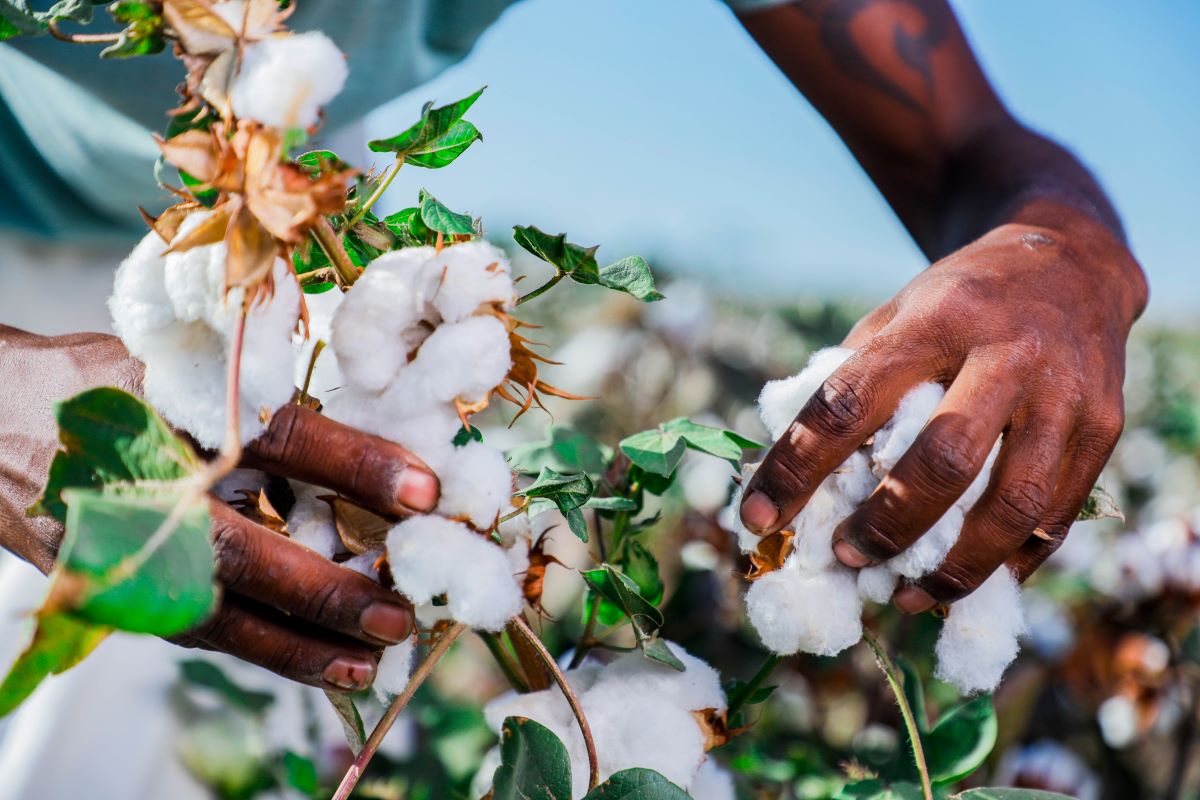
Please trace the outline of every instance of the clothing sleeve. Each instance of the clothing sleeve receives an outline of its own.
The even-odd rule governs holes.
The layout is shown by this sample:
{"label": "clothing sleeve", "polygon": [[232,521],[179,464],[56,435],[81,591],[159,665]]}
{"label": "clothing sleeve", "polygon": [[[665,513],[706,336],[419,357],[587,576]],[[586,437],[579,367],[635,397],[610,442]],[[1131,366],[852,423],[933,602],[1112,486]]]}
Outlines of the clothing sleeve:
{"label": "clothing sleeve", "polygon": [[783,5],[796,0],[723,0],[735,13],[742,13],[765,10],[774,7]]}

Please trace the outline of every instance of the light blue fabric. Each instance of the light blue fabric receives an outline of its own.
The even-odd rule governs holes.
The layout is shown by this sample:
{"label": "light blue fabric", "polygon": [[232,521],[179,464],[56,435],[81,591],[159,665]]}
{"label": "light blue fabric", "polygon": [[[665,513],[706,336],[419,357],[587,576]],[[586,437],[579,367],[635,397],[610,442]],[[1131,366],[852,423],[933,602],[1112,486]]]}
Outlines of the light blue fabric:
{"label": "light blue fabric", "polygon": [[[158,153],[147,133],[165,128],[165,111],[176,104],[175,87],[183,77],[182,68],[169,53],[125,60],[100,61],[96,47],[66,44],[48,37],[17,39],[0,45],[0,230],[51,238],[85,240],[132,236],[144,229],[135,208],[141,205],[153,209],[166,203],[163,191],[153,182],[152,165]],[[348,56],[351,76],[371,76],[369,80],[353,80],[327,110],[329,130],[354,120],[395,97],[427,81],[465,57],[480,36],[515,0],[298,0],[289,24],[295,31],[324,30]],[[725,0],[738,11],[781,0]],[[112,28],[112,21],[98,7],[95,31]]]}

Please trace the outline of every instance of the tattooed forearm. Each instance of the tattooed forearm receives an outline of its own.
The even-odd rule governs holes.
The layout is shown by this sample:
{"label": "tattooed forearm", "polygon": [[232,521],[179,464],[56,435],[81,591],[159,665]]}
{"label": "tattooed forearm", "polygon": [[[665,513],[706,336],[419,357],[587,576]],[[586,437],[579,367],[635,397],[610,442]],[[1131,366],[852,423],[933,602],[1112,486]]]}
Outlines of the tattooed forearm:
{"label": "tattooed forearm", "polygon": [[[839,69],[857,81],[882,93],[912,110],[923,112],[933,91],[933,76],[931,52],[947,35],[951,22],[944,3],[936,0],[800,0],[793,5],[818,25],[820,41]],[[886,54],[869,51],[856,35],[854,27],[865,12],[883,5],[898,7],[890,10],[890,14],[897,15],[890,23],[892,29],[891,44],[897,57],[919,75],[926,92],[926,98],[919,98],[896,82],[895,77],[879,67],[877,62]]]}

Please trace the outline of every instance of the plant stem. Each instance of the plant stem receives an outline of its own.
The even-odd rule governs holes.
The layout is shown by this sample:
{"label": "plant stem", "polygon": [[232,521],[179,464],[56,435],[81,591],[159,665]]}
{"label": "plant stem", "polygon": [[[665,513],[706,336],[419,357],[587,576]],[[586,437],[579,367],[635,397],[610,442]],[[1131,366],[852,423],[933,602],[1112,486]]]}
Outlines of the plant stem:
{"label": "plant stem", "polygon": [[770,654],[752,678],[729,702],[727,712],[727,718],[732,719],[737,712],[745,705],[762,684],[770,675],[783,658],[777,654]]}
{"label": "plant stem", "polygon": [[382,196],[396,176],[404,162],[402,158],[397,158],[393,164],[388,169],[375,189],[343,227],[343,231],[349,231],[355,225],[363,219],[373,206]]}
{"label": "plant stem", "polygon": [[933,796],[929,772],[919,732],[912,709],[902,689],[895,665],[887,654],[886,650],[871,630],[864,627],[863,638],[870,646],[896,700],[911,744],[915,764],[920,776],[924,800],[933,800]]}
{"label": "plant stem", "polygon": [[365,771],[367,766],[386,734],[441,658],[442,658],[456,639],[466,630],[466,626],[460,623],[455,623],[444,632],[410,678],[403,692],[393,700],[369,736],[339,785],[332,800],[347,800]]}
{"label": "plant stem", "polygon": [[555,276],[545,283],[527,294],[519,298],[516,304],[518,306],[541,295],[552,288],[565,277],[567,273],[563,272],[558,272]]}
{"label": "plant stem", "polygon": [[92,44],[111,43],[119,41],[122,34],[118,32],[102,34],[73,34],[62,31],[55,20],[48,23],[48,30],[52,37],[62,41],[81,44]]}
{"label": "plant stem", "polygon": [[519,693],[528,693],[530,689],[520,667],[512,655],[505,647],[501,635],[482,631],[478,634],[485,644],[512,687]]}
{"label": "plant stem", "polygon": [[595,644],[595,629],[598,619],[598,612],[600,601],[597,596],[590,605],[588,611],[588,616],[583,633],[577,646],[569,665],[569,669],[574,669],[578,667]]}
{"label": "plant stem", "polygon": [[315,342],[312,354],[311,354],[304,381],[300,394],[300,399],[305,400],[310,397],[309,391],[314,373],[317,360],[327,343],[323,340],[319,339]]}
{"label": "plant stem", "polygon": [[353,284],[359,276],[359,271],[350,260],[341,243],[341,239],[326,217],[321,215],[311,230],[314,236],[335,269],[339,285],[344,288]]}
{"label": "plant stem", "polygon": [[511,622],[512,628],[518,631],[538,653],[565,697],[575,717],[583,737],[589,764],[589,790],[593,789],[599,784],[599,773],[598,760],[595,745],[588,722],[577,697],[559,666],[542,642],[530,628],[522,616],[518,615]]}

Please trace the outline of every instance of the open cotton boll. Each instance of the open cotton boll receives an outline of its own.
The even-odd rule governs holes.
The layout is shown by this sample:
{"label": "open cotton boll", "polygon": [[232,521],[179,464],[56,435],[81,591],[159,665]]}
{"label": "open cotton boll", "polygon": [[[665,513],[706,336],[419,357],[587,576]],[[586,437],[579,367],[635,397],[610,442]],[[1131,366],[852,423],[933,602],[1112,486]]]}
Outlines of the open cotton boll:
{"label": "open cotton boll", "polygon": [[760,466],[761,462],[743,464],[741,472],[741,479],[734,491],[730,503],[720,514],[720,522],[722,526],[736,535],[739,548],[741,552],[746,553],[755,552],[762,538],[747,529],[741,521],[740,508],[745,488]]}
{"label": "open cotton boll", "polygon": [[333,316],[330,342],[348,383],[358,389],[371,392],[381,391],[391,383],[408,360],[409,353],[421,343],[428,331],[418,324],[426,318],[429,291],[425,280],[424,263],[435,252],[433,247],[415,247],[393,251],[376,259],[347,293]]}
{"label": "open cotton boll", "polygon": [[832,656],[858,642],[862,635],[861,615],[862,609],[854,571],[840,566],[811,574],[803,574],[792,561],[752,583],[745,597],[748,616],[766,647],[776,653],[787,655],[800,651],[820,655]]}
{"label": "open cotton boll", "polygon": [[293,480],[289,481],[296,501],[287,515],[286,524],[290,538],[328,558],[341,550],[342,546],[335,527],[331,508],[325,501],[318,499],[319,495],[330,494],[328,490],[314,485]]}
{"label": "open cotton boll", "polygon": [[898,574],[911,579],[916,579],[933,571],[939,567],[959,537],[963,523],[963,512],[956,507],[951,507],[936,523],[907,549],[888,561],[889,566]]}
{"label": "open cotton boll", "polygon": [[308,129],[318,121],[320,110],[341,91],[349,74],[345,57],[332,41],[321,32],[312,32],[267,38],[244,49],[241,69],[232,86],[230,98],[234,112],[238,117],[254,119],[267,125],[283,129]]}
{"label": "open cotton boll", "polygon": [[498,631],[522,609],[524,601],[521,590],[512,574],[505,551],[460,523],[437,516],[414,516],[393,527],[387,537],[387,553],[396,588],[416,604],[427,604],[439,595],[446,594],[446,611],[454,619],[476,629]]}
{"label": "open cotton boll", "polygon": [[895,590],[897,583],[897,575],[888,564],[880,564],[860,569],[857,575],[857,586],[859,595],[864,599],[881,604],[889,602]]}
{"label": "open cotton boll", "polygon": [[735,800],[736,794],[733,778],[730,772],[723,768],[713,759],[709,757],[703,763],[690,783],[685,788],[691,800]]}
{"label": "open cotton boll", "polygon": [[850,513],[852,506],[844,500],[834,487],[834,480],[828,477],[816,490],[800,513],[793,519],[791,526],[795,533],[792,553],[788,560],[794,560],[803,572],[812,572],[824,569],[836,563],[832,547],[832,534],[838,523]]}
{"label": "open cotton boll", "polygon": [[415,637],[410,637],[403,642],[385,648],[377,666],[373,689],[380,702],[386,705],[397,695],[403,692],[410,678],[414,651]]}
{"label": "open cotton boll", "polygon": [[511,367],[510,344],[507,327],[498,319],[491,316],[479,316],[439,326],[422,344],[415,360],[403,370],[400,379],[428,389],[436,399],[445,402],[461,399],[465,402],[477,401],[501,383]]}
{"label": "open cotton boll", "polygon": [[[637,767],[655,770],[672,782],[682,786],[688,784],[704,759],[704,735],[690,711],[652,694],[623,691],[619,684],[598,684],[579,698],[588,721],[597,749],[601,781],[622,770]],[[586,761],[583,771],[583,788],[575,781],[575,794],[580,797],[586,790]]]}
{"label": "open cotton boll", "polygon": [[952,684],[964,693],[991,691],[997,686],[1005,670],[1016,656],[1019,648],[1018,639],[1026,630],[1020,595],[1020,590],[1015,578],[1007,568],[997,569],[976,591],[952,605],[936,644],[937,667],[935,673],[938,678]]}
{"label": "open cotton boll", "polygon": [[482,304],[495,303],[510,309],[516,298],[509,260],[504,251],[483,240],[473,240],[445,248],[428,260],[424,268],[431,273],[429,279],[437,287],[432,296],[432,304],[445,322],[458,322],[471,316]]}
{"label": "open cotton boll", "polygon": [[512,474],[504,455],[498,450],[481,442],[472,441],[461,447],[454,448],[445,465],[440,471],[441,493],[437,512],[448,517],[465,518],[477,529],[486,530],[494,524],[503,509],[509,505],[513,489]]}
{"label": "open cotton boll", "polygon": [[341,566],[379,583],[379,573],[375,566],[383,554],[383,549],[378,549],[365,552],[341,562]]}
{"label": "open cotton boll", "polygon": [[871,471],[870,458],[861,450],[857,450],[836,470],[832,478],[834,487],[846,503],[853,507],[860,505],[866,500],[880,482]]}
{"label": "open cotton boll", "polygon": [[803,407],[818,389],[855,351],[845,347],[830,347],[816,351],[810,358],[805,368],[793,377],[767,382],[758,399],[759,412],[763,423],[773,440],[780,438]]}
{"label": "open cotton boll", "polygon": [[692,655],[679,645],[672,642],[664,642],[665,646],[684,664],[685,670],[681,672],[659,662],[648,659],[640,651],[625,654],[604,668],[595,684],[596,690],[603,686],[616,686],[618,691],[652,695],[663,699],[678,708],[692,710],[716,709],[720,711],[727,707],[727,701],[717,672],[704,661]]}
{"label": "open cotton boll", "polygon": [[946,390],[940,385],[935,383],[922,383],[905,394],[891,419],[876,432],[872,452],[873,471],[880,479],[891,470],[912,444],[943,398]]}

